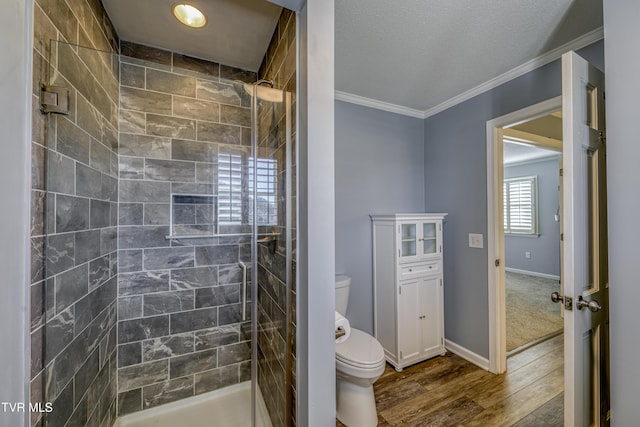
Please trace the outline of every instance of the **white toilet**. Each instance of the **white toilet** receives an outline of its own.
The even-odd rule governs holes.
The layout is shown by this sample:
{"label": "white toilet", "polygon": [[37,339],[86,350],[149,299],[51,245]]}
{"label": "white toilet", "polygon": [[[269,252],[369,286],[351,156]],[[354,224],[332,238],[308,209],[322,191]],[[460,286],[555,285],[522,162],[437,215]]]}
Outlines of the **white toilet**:
{"label": "white toilet", "polygon": [[[365,427],[376,426],[378,422],[373,386],[374,382],[383,374],[385,367],[384,351],[380,343],[372,336],[362,331],[352,328],[348,340],[336,345],[336,363],[337,379],[336,383],[337,405],[337,419],[348,427]],[[351,280],[349,276],[339,275],[336,279],[336,311],[344,316],[347,310]]]}

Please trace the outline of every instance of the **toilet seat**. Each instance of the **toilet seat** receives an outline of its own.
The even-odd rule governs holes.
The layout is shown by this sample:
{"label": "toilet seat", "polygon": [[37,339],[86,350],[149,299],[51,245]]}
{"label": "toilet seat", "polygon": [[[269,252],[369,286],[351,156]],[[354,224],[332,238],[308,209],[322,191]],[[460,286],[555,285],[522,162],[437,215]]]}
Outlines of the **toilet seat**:
{"label": "toilet seat", "polygon": [[361,369],[375,369],[384,363],[384,351],[381,345],[375,338],[368,334],[357,329],[351,328],[351,334],[347,340],[335,346],[336,358],[337,361],[349,366]]}

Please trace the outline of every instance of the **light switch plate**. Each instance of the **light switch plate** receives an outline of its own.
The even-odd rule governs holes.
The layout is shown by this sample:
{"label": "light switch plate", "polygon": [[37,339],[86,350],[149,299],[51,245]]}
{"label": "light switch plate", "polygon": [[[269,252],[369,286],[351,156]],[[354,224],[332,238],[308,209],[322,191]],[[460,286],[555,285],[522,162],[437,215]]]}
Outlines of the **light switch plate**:
{"label": "light switch plate", "polygon": [[477,234],[469,233],[469,247],[474,248],[483,248],[483,235],[481,234]]}

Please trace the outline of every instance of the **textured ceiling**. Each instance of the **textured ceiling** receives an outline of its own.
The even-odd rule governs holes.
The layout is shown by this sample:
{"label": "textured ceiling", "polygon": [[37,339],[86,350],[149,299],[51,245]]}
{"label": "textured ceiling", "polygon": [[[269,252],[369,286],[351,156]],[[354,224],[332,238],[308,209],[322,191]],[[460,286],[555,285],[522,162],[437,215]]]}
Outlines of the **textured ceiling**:
{"label": "textured ceiling", "polygon": [[602,26],[602,0],[405,0],[393,2],[386,0],[336,0],[335,69],[336,90],[371,99],[423,111],[433,107]]}
{"label": "textured ceiling", "polygon": [[138,43],[170,50],[240,68],[257,71],[270,41],[282,8],[265,0],[197,0],[189,2],[199,7],[207,15],[208,23],[203,29],[191,29],[178,22],[172,15],[172,6],[177,0],[102,0],[106,10],[111,19],[121,39]]}

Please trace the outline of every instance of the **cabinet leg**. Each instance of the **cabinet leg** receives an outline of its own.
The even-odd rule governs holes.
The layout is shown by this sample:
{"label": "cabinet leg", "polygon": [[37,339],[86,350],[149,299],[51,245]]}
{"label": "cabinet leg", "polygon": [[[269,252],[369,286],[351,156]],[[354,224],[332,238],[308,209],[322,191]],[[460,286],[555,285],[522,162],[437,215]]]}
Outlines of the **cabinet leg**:
{"label": "cabinet leg", "polygon": [[403,370],[403,368],[401,367],[395,366],[397,367],[394,367],[396,372],[402,372]]}

